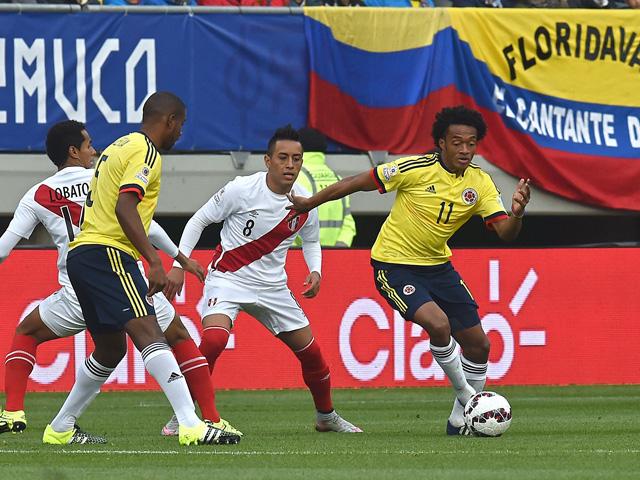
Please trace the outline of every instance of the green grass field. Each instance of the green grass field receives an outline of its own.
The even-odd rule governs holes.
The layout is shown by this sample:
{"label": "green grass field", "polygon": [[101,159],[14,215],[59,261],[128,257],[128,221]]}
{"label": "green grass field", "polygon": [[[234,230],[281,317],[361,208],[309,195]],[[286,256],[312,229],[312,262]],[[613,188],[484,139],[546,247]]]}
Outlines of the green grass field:
{"label": "green grass field", "polygon": [[21,435],[0,434],[0,471],[2,479],[154,479],[177,478],[186,480],[224,478],[292,479],[473,479],[640,479],[640,386],[599,386],[594,387],[506,387],[496,389],[511,401],[514,419],[510,430],[501,438],[450,438],[443,433],[450,405],[451,390],[445,388],[336,390],[334,397],[339,412],[366,431],[360,435],[318,434],[311,428],[314,417],[309,394],[305,391],[225,391],[217,393],[218,403],[225,417],[246,434],[241,443],[234,446],[179,447],[176,438],[164,438],[159,435],[160,428],[170,415],[170,408],[159,392],[106,393],[99,396],[80,421],[85,430],[107,435],[109,445],[56,447],[41,445],[42,430],[64,400],[63,394],[29,394],[27,398],[28,429]]}

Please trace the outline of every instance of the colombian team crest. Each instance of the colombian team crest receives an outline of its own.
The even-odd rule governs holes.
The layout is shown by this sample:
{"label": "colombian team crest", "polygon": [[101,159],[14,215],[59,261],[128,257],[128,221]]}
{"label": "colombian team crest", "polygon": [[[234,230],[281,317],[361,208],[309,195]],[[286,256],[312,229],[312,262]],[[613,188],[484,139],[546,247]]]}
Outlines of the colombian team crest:
{"label": "colombian team crest", "polygon": [[471,188],[468,188],[463,191],[462,195],[462,199],[466,205],[473,205],[477,203],[478,199],[478,194],[475,189]]}
{"label": "colombian team crest", "polygon": [[410,295],[414,293],[416,289],[415,288],[413,285],[405,285],[403,289],[403,293],[406,295]]}

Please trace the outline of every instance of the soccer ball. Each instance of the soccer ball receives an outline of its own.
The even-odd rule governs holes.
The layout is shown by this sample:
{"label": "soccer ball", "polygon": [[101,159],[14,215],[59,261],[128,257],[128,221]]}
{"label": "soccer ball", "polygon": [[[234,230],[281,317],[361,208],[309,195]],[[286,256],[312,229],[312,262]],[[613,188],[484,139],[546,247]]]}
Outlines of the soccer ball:
{"label": "soccer ball", "polygon": [[511,408],[507,400],[502,396],[494,392],[486,391],[482,391],[477,393],[469,400],[464,409],[464,419],[467,426],[474,435],[479,436],[498,437],[507,431],[511,423],[512,416],[511,412]]}

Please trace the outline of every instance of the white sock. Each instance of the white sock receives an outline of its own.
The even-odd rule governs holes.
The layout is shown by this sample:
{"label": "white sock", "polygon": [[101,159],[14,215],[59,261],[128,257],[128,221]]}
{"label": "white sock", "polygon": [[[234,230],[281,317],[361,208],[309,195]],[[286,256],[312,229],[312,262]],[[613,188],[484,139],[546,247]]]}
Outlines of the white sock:
{"label": "white sock", "polygon": [[[478,364],[470,361],[462,355],[461,358],[461,362],[465,377],[470,386],[477,392],[483,391],[486,381],[486,375],[488,363]],[[460,427],[464,424],[464,407],[455,397],[453,404],[452,411],[449,418],[449,421],[453,426]]]}
{"label": "white sock", "polygon": [[195,407],[188,389],[186,381],[180,370],[175,358],[167,344],[163,343],[152,343],[142,350],[141,354],[147,371],[152,375],[163,391],[169,401],[178,420],[179,424],[188,427],[196,427],[201,421],[195,413]]}
{"label": "white sock", "polygon": [[317,419],[320,421],[330,421],[334,419],[338,416],[337,412],[334,410],[329,413],[325,413],[317,412]]}
{"label": "white sock", "polygon": [[430,348],[434,358],[443,370],[449,379],[454,389],[456,396],[463,405],[475,394],[475,390],[467,383],[462,367],[460,356],[456,348],[456,344],[451,336],[450,341],[447,346],[442,347],[431,344]]}
{"label": "white sock", "polygon": [[480,392],[484,390],[487,374],[488,362],[481,364],[475,363],[469,360],[462,355],[461,357],[461,361],[464,373],[468,383],[473,387],[476,392]]}
{"label": "white sock", "polygon": [[70,392],[61,409],[51,423],[53,430],[59,433],[66,432],[73,429],[76,421],[82,414],[97,395],[104,384],[114,369],[103,366],[94,359],[93,354],[87,358],[82,366],[77,373],[76,380]]}

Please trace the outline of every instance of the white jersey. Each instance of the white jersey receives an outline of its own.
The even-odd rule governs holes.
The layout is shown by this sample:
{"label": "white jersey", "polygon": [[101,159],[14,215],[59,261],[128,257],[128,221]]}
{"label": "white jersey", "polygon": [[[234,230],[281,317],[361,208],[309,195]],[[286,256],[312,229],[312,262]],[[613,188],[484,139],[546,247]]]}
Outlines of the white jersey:
{"label": "white jersey", "polygon": [[59,272],[58,279],[61,286],[71,286],[66,270],[66,260],[69,242],[80,232],[80,218],[94,170],[81,167],[68,167],[59,171],[52,176],[35,185],[24,195],[15,211],[14,217],[6,230],[24,238],[29,238],[38,223],[42,223],[50,235],[58,251],[58,259],[57,264]]}
{"label": "white jersey", "polygon": [[[199,238],[199,232],[189,231],[194,222],[202,228],[212,223],[224,222],[221,234],[221,242],[215,249],[209,269],[208,280],[222,278],[252,288],[269,288],[287,286],[287,276],[284,268],[287,252],[299,234],[304,243],[319,243],[319,224],[316,210],[296,216],[294,212],[285,209],[290,203],[286,195],[273,193],[268,187],[266,181],[266,172],[260,172],[249,176],[237,177],[214,195],[194,216],[187,226],[181,240],[180,250],[188,256]],[[308,192],[298,185],[294,185],[293,191],[296,195],[309,196]]]}

